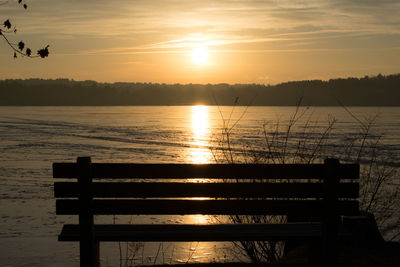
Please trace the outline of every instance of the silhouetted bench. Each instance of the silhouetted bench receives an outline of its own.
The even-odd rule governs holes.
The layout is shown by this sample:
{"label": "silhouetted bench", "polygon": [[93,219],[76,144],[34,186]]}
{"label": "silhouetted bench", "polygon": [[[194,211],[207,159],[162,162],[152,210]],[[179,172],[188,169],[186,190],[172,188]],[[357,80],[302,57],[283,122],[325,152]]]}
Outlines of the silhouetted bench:
{"label": "silhouetted bench", "polygon": [[[79,215],[79,224],[65,224],[57,240],[62,241],[80,241],[80,266],[99,266],[99,242],[116,241],[251,241],[268,240],[281,241],[316,240],[322,244],[324,260],[328,262],[335,262],[335,251],[340,216],[358,214],[358,187],[359,164],[340,164],[338,160],[332,159],[325,160],[325,164],[314,164],[302,165],[294,164],[278,165],[256,164],[136,164],[114,163],[91,163],[90,157],[79,157],[76,163],[53,163],[53,178],[77,178],[77,182],[54,182],[57,215]],[[99,225],[94,223],[93,215],[182,215],[193,214],[216,215],[278,215],[299,216],[303,218],[301,223],[269,224],[215,224],[209,225],[159,224]],[[220,182],[187,182],[192,178],[219,179]],[[308,217],[319,218],[317,222],[303,219]],[[260,183],[260,179],[273,181]],[[175,182],[165,182],[172,178]],[[100,181],[92,182],[93,178]]]}

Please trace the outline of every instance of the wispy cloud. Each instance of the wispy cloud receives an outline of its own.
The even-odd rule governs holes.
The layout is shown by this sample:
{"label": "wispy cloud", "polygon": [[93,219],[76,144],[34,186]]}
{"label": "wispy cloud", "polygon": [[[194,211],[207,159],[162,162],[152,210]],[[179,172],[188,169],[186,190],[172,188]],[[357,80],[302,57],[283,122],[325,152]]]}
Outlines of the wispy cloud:
{"label": "wispy cloud", "polygon": [[[226,0],[214,1],[210,0],[196,1],[161,0],[138,0],[134,1],[126,0],[88,0],[84,1],[72,0],[39,0],[31,3],[28,11],[20,10],[11,5],[2,6],[2,10],[16,18],[22,34],[37,34],[39,39],[48,36],[57,39],[79,39],[83,37],[98,38],[114,38],[117,46],[121,46],[120,40],[130,40],[133,46],[144,45],[153,43],[154,47],[171,48],[193,46],[200,41],[191,36],[189,40],[177,41],[198,32],[205,36],[213,36],[215,40],[209,39],[207,44],[213,46],[240,43],[268,42],[278,40],[283,41],[285,36],[301,35],[305,39],[307,34],[314,35],[330,33],[334,36],[338,32],[345,32],[349,33],[360,32],[364,34],[400,34],[400,15],[400,1],[390,0],[313,0],[308,1],[286,0],[277,1],[269,0],[260,1],[256,0]],[[292,36],[286,41],[294,41]]]}
{"label": "wispy cloud", "polygon": [[[304,31],[281,33],[269,34],[269,37],[261,37],[264,35],[243,35],[239,34],[225,35],[215,35],[211,36],[203,35],[192,35],[184,38],[153,43],[146,44],[138,46],[129,46],[115,47],[104,49],[92,49],[83,51],[83,54],[116,54],[120,55],[145,54],[152,54],[173,53],[177,54],[186,53],[188,49],[191,49],[198,46],[203,46],[215,51],[229,53],[238,53],[282,52],[292,52],[327,51],[334,51],[343,50],[345,47],[321,47],[303,48],[311,43],[320,42],[324,40],[346,38],[360,38],[368,36],[371,33],[361,31],[353,32],[342,30],[316,30],[312,31]],[[246,48],[245,44],[251,44],[261,46],[273,43],[277,44],[269,49],[264,49],[256,48],[252,49]],[[240,49],[232,49],[232,45],[245,45]],[[247,32],[251,32],[250,28]]]}
{"label": "wispy cloud", "polygon": [[[382,0],[378,1],[368,0],[287,1],[213,1],[209,0],[197,1],[174,1],[168,0],[146,1],[123,1],[119,0],[109,1],[100,0],[94,1],[58,0],[60,1],[41,0],[32,3],[29,11],[19,18],[29,29],[44,32],[56,31],[66,34],[85,34],[99,36],[128,36],[132,34],[159,33],[163,37],[174,33],[168,30],[174,30],[178,33],[194,31],[199,28],[205,31],[224,31],[245,29],[249,28],[269,30],[276,30],[289,32],[302,25],[329,28],[353,30],[360,29],[376,31],[392,31],[398,29],[400,5],[399,1]],[[14,10],[12,15],[22,14],[19,10],[9,8],[5,11]]]}

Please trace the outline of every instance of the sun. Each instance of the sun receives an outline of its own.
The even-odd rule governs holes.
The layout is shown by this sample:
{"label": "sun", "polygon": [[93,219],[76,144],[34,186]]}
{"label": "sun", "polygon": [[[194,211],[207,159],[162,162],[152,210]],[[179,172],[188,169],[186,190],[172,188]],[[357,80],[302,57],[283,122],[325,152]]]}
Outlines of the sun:
{"label": "sun", "polygon": [[206,48],[202,47],[196,47],[192,52],[192,58],[195,63],[199,65],[202,65],[206,63],[208,59],[208,52]]}

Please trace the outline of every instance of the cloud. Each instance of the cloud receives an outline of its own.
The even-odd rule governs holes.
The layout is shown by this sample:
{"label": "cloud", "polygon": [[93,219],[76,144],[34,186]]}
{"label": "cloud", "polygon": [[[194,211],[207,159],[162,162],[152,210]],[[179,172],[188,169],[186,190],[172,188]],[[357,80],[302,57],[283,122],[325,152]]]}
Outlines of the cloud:
{"label": "cloud", "polygon": [[[282,50],[291,49],[297,45],[300,49],[318,48],[322,49],[323,40],[365,36],[400,35],[400,15],[400,2],[393,0],[315,0],[306,1],[290,0],[275,1],[271,0],[225,0],[215,1],[211,0],[195,1],[163,0],[138,0],[134,1],[124,0],[88,0],[84,1],[72,0],[38,0],[30,4],[29,10],[26,11],[7,5],[6,13],[15,15],[22,34],[31,34],[40,39],[49,38],[61,41],[67,39],[74,40],[76,49],[83,53],[95,54],[104,53],[165,53],[169,52],[180,53],[179,49],[187,49],[201,43],[208,46],[227,50],[275,50],[277,43]],[[89,49],[89,42],[96,42],[96,47]],[[102,47],[97,47],[106,40],[110,40]]]}
{"label": "cloud", "polygon": [[160,34],[160,39],[169,40],[165,36],[181,33],[196,32],[221,32],[253,28],[261,30],[278,30],[283,33],[293,32],[302,27],[331,29],[353,31],[359,29],[375,31],[390,32],[396,30],[400,20],[400,6],[399,1],[389,0],[350,0],[298,1],[294,0],[272,1],[251,0],[247,1],[228,0],[214,1],[209,0],[197,1],[155,0],[122,1],[118,0],[109,1],[101,0],[94,1],[60,0],[56,1],[40,0],[31,4],[30,8],[27,12],[17,9],[14,14],[24,14],[18,18],[23,23],[26,30],[44,33],[56,32],[66,34],[83,34],[87,35],[111,37],[119,36],[126,37],[134,35],[153,34]]}

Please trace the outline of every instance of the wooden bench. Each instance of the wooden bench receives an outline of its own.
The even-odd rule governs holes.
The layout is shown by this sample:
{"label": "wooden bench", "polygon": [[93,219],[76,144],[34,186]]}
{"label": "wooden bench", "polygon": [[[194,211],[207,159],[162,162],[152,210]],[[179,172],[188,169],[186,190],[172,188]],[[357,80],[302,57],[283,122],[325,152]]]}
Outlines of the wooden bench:
{"label": "wooden bench", "polygon": [[[77,182],[58,181],[54,183],[54,189],[56,201],[56,215],[79,215],[79,225],[64,224],[58,241],[76,241],[80,243],[80,266],[99,266],[99,242],[116,241],[252,241],[273,240],[277,241],[302,240],[318,240],[323,248],[323,257],[326,262],[335,262],[335,251],[340,216],[359,214],[358,199],[359,186],[356,180],[359,176],[359,164],[340,164],[338,160],[332,159],[325,160],[325,164],[289,164],[283,165],[253,164],[137,164],[115,163],[91,163],[90,157],[79,157],[76,163],[53,163],[53,178],[77,178]],[[281,215],[319,218],[317,222],[311,220],[298,223],[272,224],[216,224],[208,225],[160,224],[98,225],[94,223],[94,215],[122,215],[182,215],[193,214],[216,215]],[[221,182],[187,182],[193,178],[216,179]],[[93,178],[100,181],[92,182]],[[167,181],[174,178],[173,182]]]}

